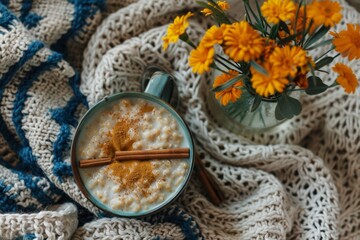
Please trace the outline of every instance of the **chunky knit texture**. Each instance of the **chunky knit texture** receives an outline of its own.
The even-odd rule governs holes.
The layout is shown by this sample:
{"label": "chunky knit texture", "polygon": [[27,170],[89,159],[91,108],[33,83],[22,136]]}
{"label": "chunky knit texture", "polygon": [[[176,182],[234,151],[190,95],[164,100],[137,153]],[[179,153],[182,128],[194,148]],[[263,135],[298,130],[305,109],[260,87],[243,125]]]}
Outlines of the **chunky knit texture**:
{"label": "chunky knit texture", "polygon": [[[341,88],[334,88],[317,97],[302,96],[303,108],[301,115],[267,132],[245,136],[235,135],[214,121],[208,111],[207,98],[211,76],[199,76],[192,73],[187,63],[190,48],[182,42],[171,46],[163,53],[161,39],[168,25],[175,16],[196,6],[193,0],[148,0],[110,1],[106,4],[99,0],[38,1],[2,0],[0,6],[0,227],[0,239],[231,239],[357,239],[360,235],[360,164],[358,159],[360,152],[360,91],[348,96]],[[218,207],[208,201],[195,173],[186,191],[177,202],[159,214],[142,219],[124,219],[108,216],[97,209],[81,194],[73,179],[69,161],[69,146],[79,118],[86,110],[107,95],[118,92],[140,90],[139,77],[147,65],[162,65],[177,78],[181,102],[179,112],[185,119],[194,135],[199,156],[226,195],[226,200]],[[360,15],[344,1],[340,0],[344,18],[338,30],[344,28],[346,23],[360,23]],[[209,23],[207,18],[194,18],[189,29],[191,38],[197,41]],[[350,65],[360,77],[360,63],[353,62]],[[322,78],[332,82],[336,75],[330,74]],[[313,56],[319,55],[327,49],[318,49]]]}

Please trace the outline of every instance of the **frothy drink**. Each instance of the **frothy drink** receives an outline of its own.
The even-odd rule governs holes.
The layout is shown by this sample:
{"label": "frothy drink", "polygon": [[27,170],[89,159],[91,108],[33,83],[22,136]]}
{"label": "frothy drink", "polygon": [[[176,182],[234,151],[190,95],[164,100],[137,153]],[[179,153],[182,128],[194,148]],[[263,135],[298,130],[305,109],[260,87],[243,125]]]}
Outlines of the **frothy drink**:
{"label": "frothy drink", "polygon": [[[77,159],[91,159],[114,156],[116,151],[143,150],[189,147],[183,131],[171,113],[161,106],[143,99],[127,98],[112,103],[109,107],[100,110],[85,126],[79,137],[79,141],[76,154]],[[93,197],[111,209],[127,212],[139,212],[151,209],[170,198],[176,191],[183,181],[189,169],[189,165],[186,159],[172,159],[170,160],[158,160],[114,162],[107,166],[84,169],[79,169],[81,178],[85,186]]]}

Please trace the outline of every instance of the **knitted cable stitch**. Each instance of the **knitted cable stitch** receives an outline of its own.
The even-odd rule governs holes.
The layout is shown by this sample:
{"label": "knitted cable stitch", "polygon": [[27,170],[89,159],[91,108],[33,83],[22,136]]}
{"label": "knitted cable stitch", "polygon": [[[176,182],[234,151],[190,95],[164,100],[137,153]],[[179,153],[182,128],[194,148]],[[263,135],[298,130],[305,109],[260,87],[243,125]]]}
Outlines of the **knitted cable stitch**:
{"label": "knitted cable stitch", "polygon": [[[285,237],[307,239],[314,238],[335,239],[346,236],[354,236],[359,233],[358,226],[358,219],[353,217],[346,228],[339,228],[338,223],[339,211],[338,204],[337,183],[345,178],[347,182],[354,182],[346,176],[347,171],[340,172],[336,175],[331,175],[333,168],[328,166],[332,159],[328,159],[313,146],[310,151],[296,145],[307,147],[305,143],[309,135],[316,134],[323,126],[323,115],[333,108],[333,100],[345,98],[341,89],[335,89],[326,93],[320,100],[310,97],[304,99],[305,105],[302,115],[269,132],[245,137],[237,136],[219,127],[209,115],[206,105],[206,100],[208,88],[201,86],[206,84],[206,80],[192,74],[187,65],[188,50],[183,44],[179,44],[175,47],[171,46],[167,53],[163,53],[160,48],[161,38],[165,32],[165,28],[149,31],[140,37],[131,39],[103,53],[97,54],[97,58],[92,63],[96,68],[85,73],[92,73],[92,76],[85,76],[84,80],[90,79],[82,85],[83,92],[89,92],[88,98],[90,105],[114,92],[139,89],[135,74],[140,74],[145,65],[157,63],[171,69],[173,74],[177,77],[183,104],[181,110],[197,139],[208,153],[217,160],[240,167],[252,167],[260,169],[273,175],[281,182],[287,205],[283,202],[279,206],[288,206],[283,209],[285,221],[289,223],[276,231],[269,230],[272,221],[265,218],[264,237],[281,239]],[[251,234],[255,231],[239,231],[238,235],[231,230],[220,233],[224,228],[217,227],[211,228],[210,220],[206,221],[203,212],[207,208],[200,204],[198,198],[190,199],[184,205],[187,210],[195,201],[198,205],[191,209],[198,220],[204,234],[211,232],[207,237],[223,235],[218,239],[233,236],[248,238],[261,236],[261,230],[252,236],[245,235],[244,232]],[[224,187],[229,186],[233,190],[235,182],[241,181],[243,173],[239,169],[230,167],[226,168],[217,161],[211,162],[210,155],[205,157],[209,170],[222,181]],[[88,47],[88,52],[94,52],[97,47],[93,42],[99,41],[98,46],[110,46],[106,42],[112,39],[94,35]],[[359,18],[358,14],[343,1],[345,21],[342,27],[347,23]],[[226,214],[219,218],[219,222],[231,219],[222,209],[216,214],[211,214],[211,219],[218,215]],[[245,192],[252,192],[254,187],[258,187],[259,183],[249,186],[249,182],[245,180]],[[353,146],[347,150],[351,153],[357,152],[356,141],[349,141]],[[255,219],[252,224],[247,214],[245,223],[258,227]],[[190,33],[194,39],[202,35],[200,31]],[[356,197],[352,200],[351,209],[356,209],[357,203]],[[228,180],[229,176],[237,176],[238,179]],[[193,25],[190,30],[202,29]],[[275,145],[269,146],[258,145],[258,143]],[[236,216],[234,222],[238,222],[240,217]],[[241,203],[240,197],[229,198],[236,199]],[[250,202],[245,209],[252,208]],[[90,63],[84,62],[84,69]],[[118,12],[118,18],[124,16]],[[106,28],[105,22],[101,29]],[[336,187],[332,178],[335,177]],[[356,210],[355,217],[360,213]],[[215,212],[212,208],[209,212]],[[331,148],[337,149],[336,145]],[[345,122],[347,117],[343,116]],[[340,126],[346,128],[350,126]],[[359,192],[354,195],[359,196]]]}
{"label": "knitted cable stitch", "polygon": [[67,203],[59,206],[54,206],[47,211],[42,211],[38,213],[30,214],[7,214],[0,217],[0,224],[1,226],[0,231],[1,239],[15,239],[17,236],[24,240],[27,235],[28,239],[58,239],[62,240],[69,239],[73,234],[77,225],[77,209],[73,204]]}
{"label": "knitted cable stitch", "polygon": [[[0,238],[69,239],[72,234],[73,239],[309,239],[357,239],[360,234],[359,183],[360,168],[357,156],[360,150],[359,91],[352,95],[345,95],[342,89],[334,88],[326,92],[319,98],[308,96],[303,97],[303,110],[301,115],[270,131],[246,136],[238,136],[220,126],[209,114],[207,103],[209,78],[193,74],[187,63],[190,48],[183,43],[169,46],[167,53],[161,49],[161,38],[165,34],[167,25],[177,14],[195,8],[194,0],[173,1],[159,0],[124,1],[129,5],[117,11],[108,8],[117,4],[111,0],[104,15],[113,12],[101,24],[91,38],[84,54],[80,85],[80,77],[58,52],[51,51],[39,36],[46,33],[30,34],[24,25],[31,30],[22,17],[18,1],[10,1],[7,6],[15,12],[16,16],[0,4],[0,23],[1,27],[0,62],[0,213]],[[182,102],[178,112],[185,118],[194,136],[199,156],[224,192],[227,201],[216,207],[208,201],[196,175],[192,178],[188,188],[177,202],[159,214],[142,219],[131,220],[111,217],[102,213],[83,197],[74,182],[69,167],[69,143],[79,116],[83,115],[87,104],[92,105],[106,96],[115,92],[140,90],[139,77],[147,65],[161,65],[176,77]],[[192,18],[189,36],[196,41],[210,22],[204,18]],[[341,0],[344,19],[340,29],[347,23],[360,21],[360,15]],[[90,214],[79,205],[96,214],[97,218],[76,229],[78,219],[89,219]],[[50,208],[40,212],[52,204],[70,201],[78,205],[64,203],[58,210]],[[98,21],[89,11],[89,26],[95,26]],[[360,76],[359,63],[353,63],[356,75]],[[319,49],[314,55],[320,54],[327,49]],[[61,44],[65,40],[59,37],[57,43]],[[73,29],[75,35],[83,32]],[[73,4],[72,0],[61,5]],[[76,217],[76,208],[80,215]],[[76,36],[68,41],[75,41]],[[329,75],[330,80],[336,76]]]}

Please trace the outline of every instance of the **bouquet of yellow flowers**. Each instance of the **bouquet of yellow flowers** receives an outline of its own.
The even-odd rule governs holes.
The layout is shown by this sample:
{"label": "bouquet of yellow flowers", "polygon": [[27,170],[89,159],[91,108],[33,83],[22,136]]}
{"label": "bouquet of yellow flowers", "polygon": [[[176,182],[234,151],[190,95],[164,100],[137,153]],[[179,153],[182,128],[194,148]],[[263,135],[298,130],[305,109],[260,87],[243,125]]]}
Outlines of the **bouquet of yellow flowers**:
{"label": "bouquet of yellow flowers", "polygon": [[[185,30],[189,26],[188,19],[194,14],[190,12],[183,16],[176,17],[173,23],[169,25],[166,36],[163,37],[163,47],[165,51],[170,43],[174,43],[181,39],[194,48],[191,52],[189,58],[189,63],[194,73],[204,74],[214,68],[223,73],[215,78],[213,85],[216,99],[223,105],[233,104],[246,95],[253,95],[253,100],[249,103],[251,111],[255,111],[262,101],[276,101],[275,115],[278,120],[289,118],[299,114],[302,108],[300,102],[289,94],[295,91],[303,91],[307,94],[312,95],[319,94],[334,86],[341,85],[347,93],[353,93],[358,85],[356,77],[351,68],[341,63],[336,63],[331,69],[339,75],[332,84],[326,84],[316,73],[325,72],[322,67],[332,64],[334,60],[340,56],[349,58],[351,60],[360,58],[360,25],[348,25],[346,29],[337,33],[328,31],[342,20],[341,5],[337,1],[323,0],[315,0],[308,4],[306,0],[302,0],[297,3],[291,0],[267,0],[261,5],[255,0],[255,7],[251,7],[249,0],[243,0],[244,6],[246,12],[245,19],[240,21],[235,20],[226,13],[230,5],[225,1],[216,1],[210,0],[206,2],[197,2],[204,8],[201,12],[206,16],[212,17],[216,24],[207,29],[200,42],[196,46],[189,38]],[[327,47],[328,51],[314,59],[308,52],[320,47]]]}

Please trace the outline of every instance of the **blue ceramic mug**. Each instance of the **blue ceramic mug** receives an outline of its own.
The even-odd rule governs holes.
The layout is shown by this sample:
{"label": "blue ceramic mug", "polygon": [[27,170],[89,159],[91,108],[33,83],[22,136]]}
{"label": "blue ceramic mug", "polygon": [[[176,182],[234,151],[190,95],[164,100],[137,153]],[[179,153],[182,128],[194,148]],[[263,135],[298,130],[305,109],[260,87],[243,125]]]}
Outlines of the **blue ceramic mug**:
{"label": "blue ceramic mug", "polygon": [[[187,186],[193,170],[195,161],[195,152],[193,140],[188,127],[183,119],[179,115],[174,108],[176,108],[178,103],[178,97],[176,85],[173,77],[158,67],[149,67],[145,72],[142,79],[142,86],[145,92],[127,92],[115,94],[105,98],[93,106],[82,118],[75,133],[71,149],[71,161],[74,178],[81,192],[97,207],[110,214],[122,217],[138,217],[145,216],[159,212],[177,199]],[[81,140],[85,135],[86,130],[91,123],[95,116],[99,116],[103,110],[108,108],[114,104],[119,103],[122,99],[135,100],[144,100],[168,112],[177,123],[183,135],[183,141],[189,149],[189,157],[182,160],[186,162],[188,167],[184,176],[183,180],[163,201],[144,210],[138,211],[132,211],[115,209],[101,200],[98,195],[87,186],[86,175],[86,170],[80,168],[79,149],[81,149]],[[92,174],[96,174],[96,171],[100,171],[100,168],[93,168]],[[106,191],[112,191],[112,189],[103,189]],[[104,186],[107,186],[105,182]]]}

